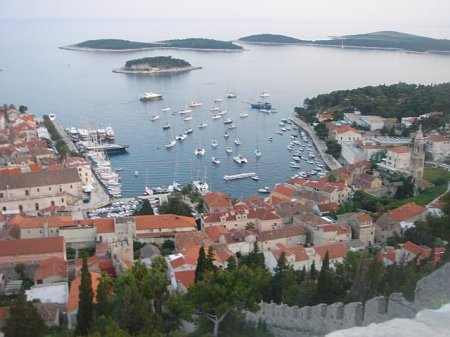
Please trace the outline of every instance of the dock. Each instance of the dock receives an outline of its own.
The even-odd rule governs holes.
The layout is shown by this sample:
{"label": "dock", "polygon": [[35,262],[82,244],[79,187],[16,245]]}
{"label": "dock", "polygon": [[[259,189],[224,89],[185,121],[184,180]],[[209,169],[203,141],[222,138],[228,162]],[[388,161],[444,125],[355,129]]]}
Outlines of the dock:
{"label": "dock", "polygon": [[256,176],[256,173],[254,172],[246,172],[248,173],[243,173],[232,175],[226,175],[225,174],[224,179],[228,181],[233,180],[242,179],[251,177]]}

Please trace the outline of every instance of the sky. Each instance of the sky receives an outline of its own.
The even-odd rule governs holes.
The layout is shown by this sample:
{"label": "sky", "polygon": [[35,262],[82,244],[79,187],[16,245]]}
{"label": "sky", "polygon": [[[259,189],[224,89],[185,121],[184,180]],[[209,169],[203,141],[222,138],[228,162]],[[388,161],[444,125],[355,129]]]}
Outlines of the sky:
{"label": "sky", "polygon": [[110,0],[0,0],[0,21],[19,20],[60,20],[64,21],[77,20],[154,20],[193,23],[193,24],[214,22],[215,26],[222,25],[222,35],[230,34],[230,38],[235,37],[234,29],[240,25],[253,26],[260,32],[282,34],[306,38],[322,38],[326,36],[359,33],[382,30],[393,30],[439,38],[450,38],[450,0],[164,0],[130,0],[126,1]]}

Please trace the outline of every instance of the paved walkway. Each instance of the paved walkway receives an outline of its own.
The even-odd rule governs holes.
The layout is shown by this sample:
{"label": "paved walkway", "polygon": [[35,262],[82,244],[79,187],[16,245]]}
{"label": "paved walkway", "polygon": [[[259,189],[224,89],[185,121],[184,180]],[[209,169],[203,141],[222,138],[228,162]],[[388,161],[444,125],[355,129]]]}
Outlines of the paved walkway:
{"label": "paved walkway", "polygon": [[63,126],[57,119],[56,119],[52,121],[54,125],[57,130],[68,146],[71,151],[74,152],[78,153],[79,152],[78,150],[68,135]]}
{"label": "paved walkway", "polygon": [[306,123],[293,115],[290,119],[293,123],[305,130],[310,136],[315,146],[318,150],[324,162],[330,170],[335,170],[343,166],[332,156],[324,152],[328,149],[327,148],[325,142],[317,137],[314,130]]}

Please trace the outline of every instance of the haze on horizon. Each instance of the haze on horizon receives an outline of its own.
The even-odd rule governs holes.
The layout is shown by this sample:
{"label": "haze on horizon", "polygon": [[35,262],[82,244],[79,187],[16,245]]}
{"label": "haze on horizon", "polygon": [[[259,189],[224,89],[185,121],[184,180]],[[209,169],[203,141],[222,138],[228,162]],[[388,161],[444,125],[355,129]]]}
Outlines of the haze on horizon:
{"label": "haze on horizon", "polygon": [[[17,21],[28,21],[67,22],[85,20],[103,22],[122,21],[167,23],[167,31],[157,33],[168,38],[199,36],[223,39],[236,39],[245,35],[264,33],[282,34],[305,39],[318,39],[333,35],[356,34],[384,30],[394,30],[407,33],[439,38],[450,38],[450,1],[446,0],[281,0],[249,0],[245,1],[239,0],[214,1],[208,0],[180,0],[168,1],[134,0],[128,1],[92,0],[1,0],[0,5],[0,22]],[[185,27],[181,32],[180,27]]]}

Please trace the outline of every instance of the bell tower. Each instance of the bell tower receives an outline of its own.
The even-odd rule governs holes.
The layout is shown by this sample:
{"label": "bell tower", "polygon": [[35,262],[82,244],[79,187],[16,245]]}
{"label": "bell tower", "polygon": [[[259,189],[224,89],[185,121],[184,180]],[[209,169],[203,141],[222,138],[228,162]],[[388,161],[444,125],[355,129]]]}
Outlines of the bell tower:
{"label": "bell tower", "polygon": [[419,128],[414,138],[413,142],[413,146],[411,156],[411,175],[415,180],[423,177],[424,164],[425,160],[424,145],[424,139],[421,125],[419,125]]}

